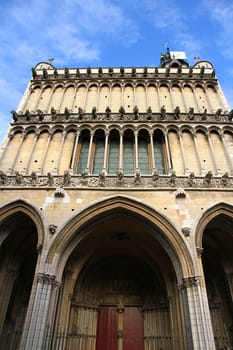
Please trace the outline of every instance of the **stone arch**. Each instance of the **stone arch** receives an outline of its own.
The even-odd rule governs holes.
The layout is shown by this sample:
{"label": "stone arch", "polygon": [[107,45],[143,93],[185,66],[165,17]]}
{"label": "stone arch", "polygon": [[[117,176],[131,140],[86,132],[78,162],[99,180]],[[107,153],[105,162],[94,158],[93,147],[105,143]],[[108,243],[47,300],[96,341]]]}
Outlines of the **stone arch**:
{"label": "stone arch", "polygon": [[212,220],[220,215],[225,215],[232,219],[233,215],[233,207],[230,203],[224,202],[219,202],[207,208],[206,209],[201,215],[201,216],[197,218],[196,222],[193,229],[195,237],[195,242],[196,248],[201,250],[202,249],[203,233],[205,228],[211,220]]}
{"label": "stone arch", "polygon": [[232,309],[233,302],[232,285],[233,281],[232,277],[233,269],[232,246],[233,242],[232,232],[233,216],[233,206],[224,202],[220,202],[206,209],[206,210],[198,222],[196,229],[196,240],[197,252],[201,259],[200,269],[205,281],[205,284],[208,300],[216,349],[221,349],[233,346],[232,329],[233,320]]}
{"label": "stone arch", "polygon": [[[61,279],[65,265],[71,253],[87,234],[87,225],[102,219],[107,215],[119,210],[136,216],[145,223],[149,225],[149,231],[153,238],[153,227],[156,227],[159,233],[156,238],[165,249],[172,262],[177,275],[178,283],[182,283],[182,278],[194,275],[194,268],[192,259],[184,241],[177,229],[171,221],[153,208],[139,201],[127,196],[115,196],[111,197],[108,197],[89,206],[67,221],[63,228],[60,230],[51,247],[46,258],[46,262],[51,265],[51,273],[57,276],[58,281]],[[76,233],[80,230],[80,234]]]}
{"label": "stone arch", "polygon": [[7,203],[0,208],[0,214],[2,223],[13,215],[18,212],[20,212],[25,214],[34,222],[37,229],[38,237],[38,241],[37,245],[41,247],[42,246],[44,241],[45,227],[44,218],[42,218],[42,215],[38,208],[28,201],[20,199],[16,199],[15,201]]}
{"label": "stone arch", "polygon": [[24,328],[26,328],[27,319],[29,318],[34,297],[33,283],[35,282],[35,273],[39,268],[41,255],[40,254],[44,239],[44,222],[38,210],[32,204],[20,199],[5,204],[0,210],[1,219],[0,232],[0,243],[1,247],[0,254],[0,278],[1,282],[0,299],[1,310],[0,317],[0,348],[18,349]]}

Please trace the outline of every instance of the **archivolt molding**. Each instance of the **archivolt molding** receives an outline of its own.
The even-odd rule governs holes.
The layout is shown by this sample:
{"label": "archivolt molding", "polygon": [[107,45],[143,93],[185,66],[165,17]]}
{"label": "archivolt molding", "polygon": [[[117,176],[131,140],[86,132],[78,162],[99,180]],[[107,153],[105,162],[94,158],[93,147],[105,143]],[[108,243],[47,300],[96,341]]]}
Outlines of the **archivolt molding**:
{"label": "archivolt molding", "polygon": [[229,203],[225,202],[219,202],[207,208],[206,209],[197,219],[193,227],[193,230],[195,238],[195,242],[197,250],[198,251],[202,251],[203,247],[202,245],[203,237],[203,233],[205,229],[209,222],[218,216],[222,214],[223,214],[229,217],[229,218],[233,218],[233,205]]}
{"label": "archivolt molding", "polygon": [[151,207],[139,201],[127,196],[113,196],[94,203],[80,212],[68,221],[60,231],[54,241],[49,251],[46,261],[47,263],[52,265],[52,273],[56,275],[58,280],[60,280],[66,263],[70,255],[84,237],[83,232],[87,224],[97,220],[102,215],[110,214],[116,210],[123,210],[128,212],[132,215],[136,215],[142,219],[146,223],[157,228],[159,232],[158,236],[154,238],[160,242],[170,257],[179,280],[185,277],[194,275],[194,269],[193,262],[187,247],[183,238],[174,225],[169,219]]}
{"label": "archivolt molding", "polygon": [[36,226],[37,230],[38,241],[37,245],[38,247],[42,246],[44,242],[45,230],[45,225],[44,223],[45,221],[41,214],[38,210],[33,204],[28,201],[20,199],[16,200],[12,202],[10,202],[1,207],[0,208],[0,213],[1,221],[2,223],[13,215],[20,212],[25,214],[33,221]]}

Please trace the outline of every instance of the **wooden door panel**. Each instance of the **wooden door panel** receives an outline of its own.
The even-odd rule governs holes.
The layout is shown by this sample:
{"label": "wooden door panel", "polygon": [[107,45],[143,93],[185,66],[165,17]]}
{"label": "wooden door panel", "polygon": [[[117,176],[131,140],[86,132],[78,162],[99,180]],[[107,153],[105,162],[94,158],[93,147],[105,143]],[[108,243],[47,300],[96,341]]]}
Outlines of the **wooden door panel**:
{"label": "wooden door panel", "polygon": [[123,333],[123,350],[144,350],[144,323],[143,316],[139,308],[135,307],[127,307],[124,311]]}
{"label": "wooden door panel", "polygon": [[99,310],[97,328],[96,346],[96,350],[117,350],[117,311],[116,307],[101,307]]}

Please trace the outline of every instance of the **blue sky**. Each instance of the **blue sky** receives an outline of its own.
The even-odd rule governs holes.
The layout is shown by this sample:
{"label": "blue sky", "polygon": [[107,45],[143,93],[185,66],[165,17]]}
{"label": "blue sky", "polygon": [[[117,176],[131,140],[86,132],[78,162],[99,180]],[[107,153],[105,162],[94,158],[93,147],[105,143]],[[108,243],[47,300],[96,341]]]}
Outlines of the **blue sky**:
{"label": "blue sky", "polygon": [[173,51],[185,51],[190,65],[194,64],[194,57],[198,55],[201,59],[211,61],[214,66],[221,85],[231,108],[233,108],[233,4],[232,0],[200,0],[194,1],[168,0],[33,0],[1,0],[0,5],[0,114],[0,141],[2,140],[11,120],[10,111],[16,109],[31,77],[31,68],[39,62],[54,58],[54,67],[67,67],[142,66],[159,66],[159,53],[165,51],[166,42]]}

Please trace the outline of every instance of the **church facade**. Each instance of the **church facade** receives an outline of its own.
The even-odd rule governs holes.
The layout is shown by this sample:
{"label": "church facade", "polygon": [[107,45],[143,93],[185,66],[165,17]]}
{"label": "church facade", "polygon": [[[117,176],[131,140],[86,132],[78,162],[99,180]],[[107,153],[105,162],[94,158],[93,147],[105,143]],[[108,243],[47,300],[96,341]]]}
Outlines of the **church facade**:
{"label": "church facade", "polygon": [[198,61],[190,67],[183,53],[167,51],[161,58],[159,67],[77,68],[55,68],[51,63],[41,62],[32,69],[32,77],[16,111],[12,111],[12,122],[1,149],[0,168],[0,348],[12,350],[202,350],[233,349],[233,150],[233,136],[232,115],[211,63],[207,61]]}

